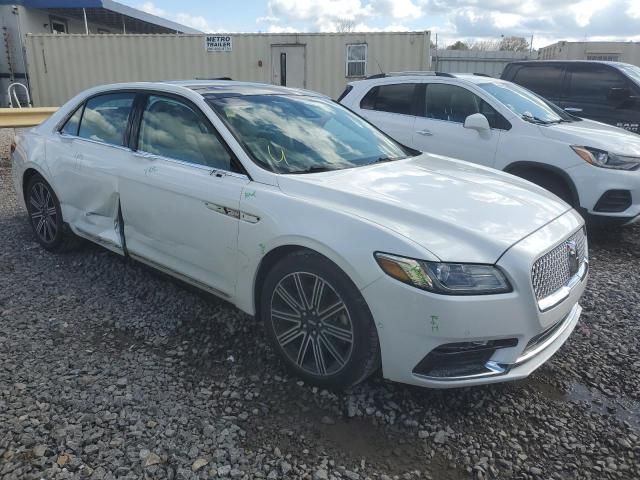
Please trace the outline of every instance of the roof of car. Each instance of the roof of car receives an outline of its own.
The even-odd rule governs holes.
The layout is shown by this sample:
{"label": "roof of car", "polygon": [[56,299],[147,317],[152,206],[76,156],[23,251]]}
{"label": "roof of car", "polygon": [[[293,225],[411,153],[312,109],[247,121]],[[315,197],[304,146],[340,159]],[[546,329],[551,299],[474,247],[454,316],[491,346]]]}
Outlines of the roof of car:
{"label": "roof of car", "polygon": [[505,82],[497,78],[482,74],[468,73],[452,73],[444,75],[438,75],[416,72],[408,72],[405,73],[386,76],[379,75],[369,78],[352,82],[351,83],[369,82],[374,84],[377,83],[389,83],[400,80],[407,81],[415,81],[419,82],[436,80],[440,82],[445,82],[449,79],[457,79],[477,84],[492,82]]}
{"label": "roof of car", "polygon": [[493,77],[486,75],[482,75],[467,73],[455,73],[452,75],[456,78],[476,84],[480,84],[492,82],[493,83],[509,83],[505,81],[498,78]]}
{"label": "roof of car", "polygon": [[269,84],[228,80],[179,80],[177,81],[166,81],[160,83],[175,85],[190,89],[205,97],[220,98],[254,95],[289,95],[324,96],[318,93],[306,90],[273,85]]}
{"label": "roof of car", "polygon": [[611,61],[597,60],[570,60],[552,59],[547,60],[523,60],[510,62],[510,64],[516,64],[520,65],[525,64],[535,64],[562,63],[581,64],[579,63],[588,64],[603,64],[612,66],[617,67],[629,64],[622,62]]}

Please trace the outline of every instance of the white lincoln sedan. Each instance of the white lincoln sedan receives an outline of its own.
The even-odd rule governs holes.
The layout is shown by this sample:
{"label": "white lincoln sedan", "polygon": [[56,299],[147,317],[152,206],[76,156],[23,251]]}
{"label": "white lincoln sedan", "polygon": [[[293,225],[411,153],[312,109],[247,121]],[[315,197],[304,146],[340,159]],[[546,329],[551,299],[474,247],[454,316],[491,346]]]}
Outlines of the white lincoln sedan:
{"label": "white lincoln sedan", "polygon": [[315,93],[266,85],[224,81],[190,81],[171,83],[131,83],[95,87],[73,98],[43,124],[17,136],[12,153],[15,186],[26,206],[36,239],[47,250],[58,253],[74,247],[82,237],[222,297],[264,322],[267,335],[286,365],[305,380],[327,387],[346,387],[361,381],[381,366],[384,378],[427,387],[457,387],[524,378],[552,356],[571,334],[582,312],[578,302],[585,287],[588,270],[587,245],[583,220],[571,207],[541,188],[510,175],[467,163],[405,148],[339,104]]}

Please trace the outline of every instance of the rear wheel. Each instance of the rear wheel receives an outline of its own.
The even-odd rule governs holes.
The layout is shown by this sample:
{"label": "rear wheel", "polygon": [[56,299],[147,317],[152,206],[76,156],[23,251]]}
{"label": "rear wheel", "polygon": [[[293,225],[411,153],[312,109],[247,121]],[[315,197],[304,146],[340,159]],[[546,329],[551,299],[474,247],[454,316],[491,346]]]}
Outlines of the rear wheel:
{"label": "rear wheel", "polygon": [[380,360],[377,332],[370,312],[359,291],[347,276],[331,262],[319,255],[308,251],[300,251],[285,257],[267,274],[260,301],[261,310],[267,335],[274,348],[293,372],[311,383],[325,387],[344,388],[358,383],[366,378],[379,366]]}
{"label": "rear wheel", "polygon": [[61,252],[71,250],[79,244],[80,239],[70,231],[64,223],[59,201],[52,188],[40,174],[34,174],[27,183],[25,194],[26,205],[32,227],[37,240],[44,249],[54,252]]}

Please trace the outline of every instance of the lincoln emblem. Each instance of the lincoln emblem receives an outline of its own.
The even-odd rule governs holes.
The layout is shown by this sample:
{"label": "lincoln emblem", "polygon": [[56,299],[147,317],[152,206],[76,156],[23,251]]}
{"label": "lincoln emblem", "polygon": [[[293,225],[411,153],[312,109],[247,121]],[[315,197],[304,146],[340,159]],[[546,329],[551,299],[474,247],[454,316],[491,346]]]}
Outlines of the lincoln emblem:
{"label": "lincoln emblem", "polygon": [[571,240],[566,243],[568,254],[568,261],[570,274],[571,276],[575,275],[578,271],[579,267],[579,260],[577,252],[577,245],[575,241]]}

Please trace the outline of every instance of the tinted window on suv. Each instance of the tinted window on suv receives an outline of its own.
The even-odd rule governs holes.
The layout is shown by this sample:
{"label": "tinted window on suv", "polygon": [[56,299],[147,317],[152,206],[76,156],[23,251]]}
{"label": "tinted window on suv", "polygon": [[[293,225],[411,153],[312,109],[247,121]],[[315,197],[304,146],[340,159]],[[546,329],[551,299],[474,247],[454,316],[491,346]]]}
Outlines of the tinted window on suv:
{"label": "tinted window on suv", "polygon": [[564,68],[560,65],[522,65],[516,73],[512,81],[533,91],[546,98],[560,98],[562,81],[564,72]]}
{"label": "tinted window on suv", "polygon": [[360,103],[360,107],[364,109],[403,114],[410,115],[414,114],[414,95],[417,84],[405,83],[397,84],[382,85],[374,87],[367,93]]}
{"label": "tinted window on suv", "polygon": [[487,119],[491,128],[497,128],[507,130],[511,128],[510,124],[503,116],[484,100],[472,92],[462,87],[452,85],[437,83],[427,84],[425,100],[425,110],[427,118],[463,123],[468,116],[477,113],[483,114]]}
{"label": "tinted window on suv", "polygon": [[78,136],[115,145],[123,146],[126,144],[125,139],[125,133],[135,94],[133,93],[113,93],[111,94],[99,95],[88,100],[86,104],[78,132]]}
{"label": "tinted window on suv", "polygon": [[603,65],[591,64],[593,65],[576,65],[571,68],[571,77],[568,95],[569,99],[575,101],[581,101],[592,104],[608,104],[610,92],[612,88],[624,88],[628,87],[627,82],[623,75],[613,69]]}

